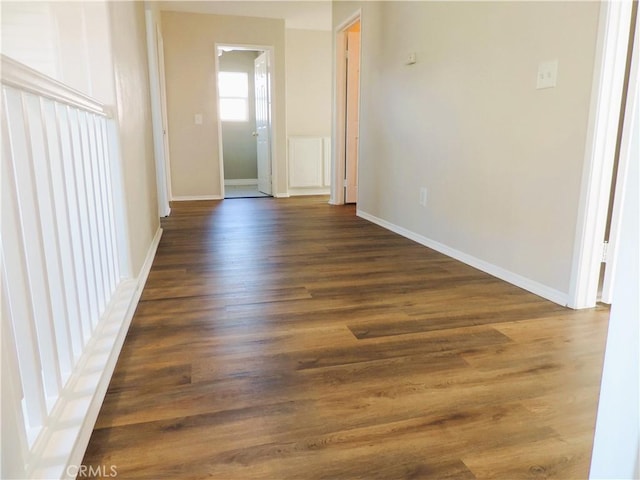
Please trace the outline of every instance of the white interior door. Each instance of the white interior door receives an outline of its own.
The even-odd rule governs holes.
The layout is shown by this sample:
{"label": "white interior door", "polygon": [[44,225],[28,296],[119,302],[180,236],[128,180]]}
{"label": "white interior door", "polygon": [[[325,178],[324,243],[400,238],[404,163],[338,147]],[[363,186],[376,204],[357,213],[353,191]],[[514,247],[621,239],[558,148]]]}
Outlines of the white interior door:
{"label": "white interior door", "polygon": [[632,64],[628,73],[625,102],[622,106],[624,116],[615,187],[612,191],[613,197],[613,205],[610,221],[607,252],[605,260],[605,268],[600,301],[607,304],[613,304],[614,283],[618,275],[616,271],[620,268],[618,264],[618,253],[623,232],[625,227],[622,222],[624,211],[627,186],[629,180],[629,171],[634,158],[638,162],[638,156],[632,154],[633,148],[638,148],[638,143],[632,144],[632,139],[638,140],[638,113],[640,101],[640,77],[638,67],[640,56],[638,48],[638,27],[640,27],[640,16],[635,16],[635,44],[632,48]]}
{"label": "white interior door", "polygon": [[168,216],[170,212],[170,194],[168,187],[165,155],[164,130],[162,119],[162,113],[164,99],[161,95],[161,82],[164,77],[164,72],[160,68],[159,59],[161,44],[158,43],[157,31],[154,16],[151,10],[147,7],[145,14],[150,93],[153,134],[157,191],[158,213],[160,217]]}
{"label": "white interior door", "polygon": [[169,140],[168,135],[168,120],[166,108],[167,103],[166,94],[165,72],[164,53],[163,38],[159,26],[157,26],[156,32],[158,64],[160,95],[161,116],[163,137],[163,147],[165,167],[164,171],[165,175],[166,189],[170,200],[172,198],[171,177]]}
{"label": "white interior door", "polygon": [[255,60],[254,66],[255,84],[256,131],[257,151],[258,190],[268,195],[272,195],[271,166],[271,118],[269,61],[268,52],[262,52]]}
{"label": "white interior door", "polygon": [[360,32],[359,23],[347,31],[347,61],[346,84],[346,99],[345,168],[345,203],[356,203],[357,199],[358,189],[357,180],[359,148],[359,95],[360,73]]}

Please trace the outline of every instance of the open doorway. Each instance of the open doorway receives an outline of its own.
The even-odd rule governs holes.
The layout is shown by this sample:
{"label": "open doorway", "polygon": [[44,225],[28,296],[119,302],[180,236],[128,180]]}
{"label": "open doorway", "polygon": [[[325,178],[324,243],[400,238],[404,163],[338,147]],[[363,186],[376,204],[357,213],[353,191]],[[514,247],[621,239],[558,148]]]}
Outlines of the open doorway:
{"label": "open doorway", "polygon": [[271,99],[270,50],[243,46],[221,45],[217,47],[218,112],[220,121],[219,142],[222,161],[221,166],[222,189],[225,198],[267,197],[272,195],[271,172]]}
{"label": "open doorway", "polygon": [[331,203],[337,204],[348,203],[357,203],[358,195],[359,135],[360,85],[360,66],[361,30],[360,13],[358,13],[338,28],[336,32],[336,107],[335,155],[333,166],[333,183],[336,187],[332,191]]}

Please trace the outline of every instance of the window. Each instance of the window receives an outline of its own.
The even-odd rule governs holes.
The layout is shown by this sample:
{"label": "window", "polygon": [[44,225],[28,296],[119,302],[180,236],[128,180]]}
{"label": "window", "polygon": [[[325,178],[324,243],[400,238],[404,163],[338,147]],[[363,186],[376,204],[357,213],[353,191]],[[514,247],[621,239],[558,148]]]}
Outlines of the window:
{"label": "window", "polygon": [[231,121],[244,122],[248,121],[248,74],[243,72],[219,72],[218,77],[220,116],[221,121]]}

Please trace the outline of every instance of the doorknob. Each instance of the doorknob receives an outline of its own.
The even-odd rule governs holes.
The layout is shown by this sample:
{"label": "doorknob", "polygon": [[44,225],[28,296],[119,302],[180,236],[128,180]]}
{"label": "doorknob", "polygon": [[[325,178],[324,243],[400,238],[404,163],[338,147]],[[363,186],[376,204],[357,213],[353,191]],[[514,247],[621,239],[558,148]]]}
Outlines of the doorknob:
{"label": "doorknob", "polygon": [[259,136],[259,133],[257,131],[253,131],[255,132],[252,132],[252,136],[255,137]]}

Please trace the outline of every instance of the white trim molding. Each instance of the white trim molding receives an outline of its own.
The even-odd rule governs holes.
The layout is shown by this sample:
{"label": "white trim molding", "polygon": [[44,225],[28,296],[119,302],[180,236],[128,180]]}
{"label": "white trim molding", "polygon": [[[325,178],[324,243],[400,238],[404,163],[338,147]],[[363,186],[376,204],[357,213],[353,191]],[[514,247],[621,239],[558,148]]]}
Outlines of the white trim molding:
{"label": "white trim molding", "polygon": [[576,309],[593,307],[596,303],[602,256],[602,246],[604,239],[611,188],[611,184],[627,55],[632,5],[631,0],[601,3],[600,17],[587,137],[580,201],[568,302],[568,306]]}
{"label": "white trim molding", "polygon": [[110,118],[113,116],[110,108],[89,96],[24,65],[4,55],[0,55],[1,59],[1,64],[2,84],[16,88],[30,93],[57,101]]}
{"label": "white trim molding", "polygon": [[431,239],[394,224],[358,209],[356,215],[395,233],[464,263],[475,268],[553,302],[566,307],[567,301],[567,295],[564,293],[540,283],[455,249]]}

